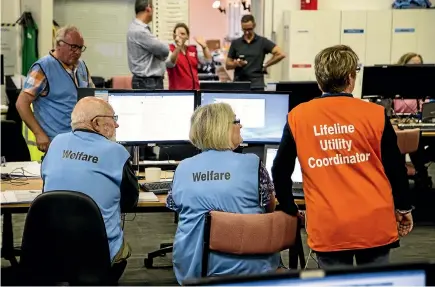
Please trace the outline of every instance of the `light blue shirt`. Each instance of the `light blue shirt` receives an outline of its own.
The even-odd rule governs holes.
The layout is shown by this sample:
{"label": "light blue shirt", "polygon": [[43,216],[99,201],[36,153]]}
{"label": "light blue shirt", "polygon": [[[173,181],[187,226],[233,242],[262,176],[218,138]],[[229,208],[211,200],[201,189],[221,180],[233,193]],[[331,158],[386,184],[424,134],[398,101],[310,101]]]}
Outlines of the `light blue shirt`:
{"label": "light blue shirt", "polygon": [[[201,273],[204,233],[205,215],[211,211],[222,211],[234,213],[249,214],[265,213],[264,208],[260,207],[259,184],[259,169],[260,159],[254,154],[238,154],[231,151],[219,151],[209,150],[181,162],[175,172],[172,193],[174,208],[179,214],[179,220],[173,247],[173,258],[174,270],[177,280],[181,285],[184,280],[201,277]],[[267,272],[278,269],[280,254],[251,257],[211,253],[209,257],[208,276],[236,274],[255,274]]]}

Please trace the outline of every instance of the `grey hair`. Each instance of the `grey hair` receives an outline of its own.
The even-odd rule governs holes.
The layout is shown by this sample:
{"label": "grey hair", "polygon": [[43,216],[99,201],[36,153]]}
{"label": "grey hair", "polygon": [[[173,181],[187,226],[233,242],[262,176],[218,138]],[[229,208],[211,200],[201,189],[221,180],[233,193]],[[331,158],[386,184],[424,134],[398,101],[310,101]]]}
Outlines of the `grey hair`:
{"label": "grey hair", "polygon": [[58,30],[57,30],[55,38],[56,43],[65,39],[66,35],[67,35],[72,32],[76,32],[80,34],[81,36],[81,33],[77,27],[73,25],[68,25],[63,27]]}

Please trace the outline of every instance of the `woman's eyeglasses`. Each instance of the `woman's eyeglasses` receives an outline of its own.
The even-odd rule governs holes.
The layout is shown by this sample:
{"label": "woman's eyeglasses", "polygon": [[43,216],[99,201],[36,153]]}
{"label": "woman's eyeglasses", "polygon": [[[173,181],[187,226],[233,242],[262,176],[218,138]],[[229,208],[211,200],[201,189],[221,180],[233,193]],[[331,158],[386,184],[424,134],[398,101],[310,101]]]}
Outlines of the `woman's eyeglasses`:
{"label": "woman's eyeglasses", "polygon": [[233,124],[240,124],[241,123],[240,119],[235,119],[233,122]]}

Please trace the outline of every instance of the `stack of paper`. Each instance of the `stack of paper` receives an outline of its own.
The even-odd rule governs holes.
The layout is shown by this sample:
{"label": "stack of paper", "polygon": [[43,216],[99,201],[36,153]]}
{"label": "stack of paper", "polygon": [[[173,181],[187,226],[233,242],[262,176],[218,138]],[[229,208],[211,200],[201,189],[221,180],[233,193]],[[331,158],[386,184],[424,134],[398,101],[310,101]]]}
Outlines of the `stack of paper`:
{"label": "stack of paper", "polygon": [[139,192],[139,202],[158,202],[159,200],[156,195],[152,192]]}
{"label": "stack of paper", "polygon": [[10,204],[27,203],[31,203],[36,197],[42,193],[42,191],[40,190],[23,190],[15,191],[7,190],[3,192],[1,192],[1,204]]}

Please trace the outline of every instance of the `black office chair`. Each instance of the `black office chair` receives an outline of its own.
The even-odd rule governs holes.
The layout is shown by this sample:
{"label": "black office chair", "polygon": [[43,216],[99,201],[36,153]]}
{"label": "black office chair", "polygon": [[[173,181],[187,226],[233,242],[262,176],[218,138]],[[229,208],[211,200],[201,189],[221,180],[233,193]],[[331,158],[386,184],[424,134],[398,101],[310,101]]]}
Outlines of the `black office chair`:
{"label": "black office chair", "polygon": [[102,77],[92,76],[91,78],[96,88],[104,88],[105,86],[105,79]]}
{"label": "black office chair", "polygon": [[40,195],[35,199],[30,208],[26,219],[22,241],[22,253],[19,266],[19,280],[22,285],[45,285],[50,286],[62,284],[77,285],[107,285],[116,284],[111,277],[111,265],[109,247],[104,222],[99,209],[95,202],[88,196],[80,192],[66,191],[50,191]]}

